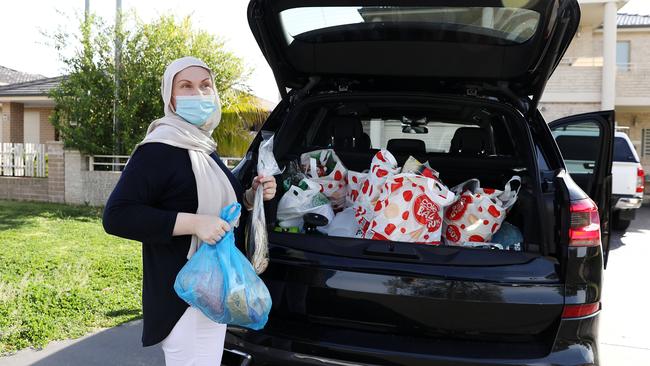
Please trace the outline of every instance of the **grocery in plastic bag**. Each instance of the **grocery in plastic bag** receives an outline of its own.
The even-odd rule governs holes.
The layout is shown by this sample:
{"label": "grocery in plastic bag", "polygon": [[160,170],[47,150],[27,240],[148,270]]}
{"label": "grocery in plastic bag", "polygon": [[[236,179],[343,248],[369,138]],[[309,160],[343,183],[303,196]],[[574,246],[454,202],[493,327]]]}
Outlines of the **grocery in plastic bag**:
{"label": "grocery in plastic bag", "polygon": [[[445,230],[444,238],[447,245],[461,245],[466,242],[475,242],[479,243],[488,242],[492,239],[493,234],[497,232],[505,219],[507,212],[516,202],[521,182],[521,177],[515,176],[505,185],[504,191],[488,188],[481,188],[479,179],[471,179],[451,189],[458,195],[456,201],[446,210],[444,218]],[[517,188],[513,189],[515,183]]]}
{"label": "grocery in plastic bag", "polygon": [[384,185],[379,198],[372,209],[374,214],[370,222],[369,228],[365,233],[365,237],[370,239],[412,242],[434,245],[439,245],[441,241],[444,208],[453,202],[455,197],[454,193],[441,183],[439,179],[410,173],[393,175]]}
{"label": "grocery in plastic bag", "polygon": [[355,203],[355,216],[364,233],[368,230],[370,222],[375,214],[374,208],[380,195],[385,182],[395,174],[399,173],[400,169],[394,156],[387,150],[381,150],[375,154],[372,160],[369,172],[361,183],[360,191]]}
{"label": "grocery in plastic bag", "polygon": [[[262,273],[268,266],[268,236],[263,201],[263,187],[259,186],[255,193],[255,196],[249,229],[249,234],[246,248],[247,254],[255,270],[258,274]],[[273,153],[273,141],[274,137],[273,133],[266,131],[261,132],[263,140],[260,145],[258,155],[257,174],[265,177],[276,175],[282,172],[278,166]]]}
{"label": "grocery in plastic bag", "polygon": [[[264,283],[257,275],[252,265],[242,253],[236,248],[234,235],[232,230],[226,233],[216,245],[202,243],[197,251],[188,261],[178,274],[174,284],[174,288],[179,297],[190,305],[199,309],[209,318],[218,323],[241,326],[257,330],[263,328],[267,321],[272,303],[270,294]],[[234,203],[222,209],[221,218],[233,224],[238,219],[241,207],[238,203]]]}
{"label": "grocery in plastic bag", "polygon": [[334,210],[339,211],[345,208],[347,188],[346,182],[347,170],[332,148],[308,152],[301,155],[301,168],[313,182],[320,184],[321,190],[330,201]]}
{"label": "grocery in plastic bag", "polygon": [[277,213],[278,225],[285,228],[292,227],[302,228],[304,223],[303,216],[308,213],[315,213],[325,216],[331,222],[334,217],[334,213],[330,201],[324,194],[320,192],[320,185],[314,182],[310,179],[303,179],[299,184],[290,186],[287,192],[283,195],[278,204]]}

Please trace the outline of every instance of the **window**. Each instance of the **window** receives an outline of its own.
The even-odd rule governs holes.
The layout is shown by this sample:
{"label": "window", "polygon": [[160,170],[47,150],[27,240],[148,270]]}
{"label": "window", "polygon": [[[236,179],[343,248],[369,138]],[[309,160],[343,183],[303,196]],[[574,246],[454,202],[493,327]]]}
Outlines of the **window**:
{"label": "window", "polygon": [[597,123],[589,121],[590,122],[575,123],[559,127],[552,130],[553,135],[561,152],[566,165],[567,169],[570,174],[593,174],[600,152],[601,147],[600,128]]}
{"label": "window", "polygon": [[628,144],[627,140],[621,137],[615,137],[614,144],[613,161],[622,162],[627,162],[638,163],[637,159],[634,153],[631,149],[629,144]]}
{"label": "window", "polygon": [[619,71],[630,71],[630,41],[618,41],[617,44],[617,65]]}
{"label": "window", "polygon": [[650,157],[650,129],[643,129],[642,132],[642,145],[641,152],[644,157]]}
{"label": "window", "polygon": [[400,27],[424,27],[429,33],[434,26],[443,29],[454,29],[460,32],[464,32],[487,36],[511,43],[521,44],[533,37],[538,27],[540,20],[540,14],[533,10],[515,7],[414,7],[392,6],[347,6],[303,7],[288,9],[279,13],[286,39],[289,44],[296,38],[305,33],[326,32],[338,27],[349,29],[364,29],[366,25],[373,23],[383,25],[389,24]]}

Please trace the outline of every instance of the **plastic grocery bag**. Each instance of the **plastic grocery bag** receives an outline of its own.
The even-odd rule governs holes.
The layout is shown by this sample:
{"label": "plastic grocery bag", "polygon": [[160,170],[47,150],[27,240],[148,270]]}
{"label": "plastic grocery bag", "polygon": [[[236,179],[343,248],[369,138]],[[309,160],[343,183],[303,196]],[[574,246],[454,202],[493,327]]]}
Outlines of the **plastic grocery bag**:
{"label": "plastic grocery bag", "polygon": [[364,233],[368,230],[370,222],[375,215],[373,210],[380,195],[382,188],[386,181],[399,172],[399,167],[395,158],[388,150],[381,150],[376,153],[371,162],[370,171],[362,182],[359,194],[355,206],[355,216]]}
{"label": "plastic grocery bag", "polygon": [[[447,245],[462,245],[466,242],[489,242],[494,234],[498,231],[506,216],[507,212],[516,202],[522,178],[514,176],[506,185],[504,191],[488,188],[481,188],[479,180],[475,179],[469,180],[453,188],[458,197],[454,203],[446,210],[444,219],[445,227],[445,241]],[[513,190],[513,183],[517,183],[517,188]]]}
{"label": "plastic grocery bag", "polygon": [[[272,303],[269,292],[264,283],[256,274],[254,269],[247,259],[235,246],[234,234],[232,230],[225,234],[216,245],[202,243],[197,251],[188,261],[178,274],[174,284],[174,288],[179,297],[190,305],[199,309],[209,318],[217,323],[237,325],[257,330],[263,328],[267,321]],[[236,202],[222,209],[221,215],[222,219],[231,223],[237,222],[242,207]]]}
{"label": "plastic grocery bag", "polygon": [[497,244],[502,246],[504,250],[522,251],[522,244],[524,240],[523,236],[520,230],[516,226],[511,224],[507,222],[503,222],[499,230],[493,235],[491,239],[491,243]]}
{"label": "plastic grocery bag", "polygon": [[429,177],[417,174],[407,173],[392,176],[384,185],[380,196],[372,209],[374,215],[364,236],[369,239],[414,242],[433,245],[440,245],[443,222],[443,209],[454,201],[456,195],[451,191],[435,177]]}
{"label": "plastic grocery bag", "polygon": [[[263,198],[263,187],[260,185],[256,191],[255,196],[249,229],[249,234],[246,248],[247,254],[257,274],[261,274],[268,267],[268,235],[266,225]],[[263,140],[260,145],[258,155],[257,174],[266,177],[276,175],[282,173],[278,166],[273,153],[273,133],[266,131],[261,132]]]}
{"label": "plastic grocery bag", "polygon": [[305,153],[301,155],[301,165],[302,169],[312,181],[320,184],[321,190],[330,200],[335,211],[340,211],[345,207],[347,189],[345,179],[347,175],[347,170],[333,149],[323,149]]}
{"label": "plastic grocery bag", "polygon": [[304,223],[303,216],[308,213],[314,213],[324,215],[330,223],[334,217],[334,213],[330,201],[324,194],[320,192],[320,185],[314,182],[310,179],[304,179],[296,186],[294,185],[290,186],[288,191],[283,195],[278,204],[277,213],[277,217],[280,227],[297,227],[302,228]]}
{"label": "plastic grocery bag", "polygon": [[353,208],[349,207],[336,214],[327,226],[320,230],[330,236],[357,238],[362,238],[363,234],[355,219],[355,212]]}
{"label": "plastic grocery bag", "polygon": [[357,203],[361,189],[361,186],[368,176],[368,173],[362,173],[349,170],[347,173],[347,181],[346,179],[347,186],[346,203],[346,207],[353,207]]}

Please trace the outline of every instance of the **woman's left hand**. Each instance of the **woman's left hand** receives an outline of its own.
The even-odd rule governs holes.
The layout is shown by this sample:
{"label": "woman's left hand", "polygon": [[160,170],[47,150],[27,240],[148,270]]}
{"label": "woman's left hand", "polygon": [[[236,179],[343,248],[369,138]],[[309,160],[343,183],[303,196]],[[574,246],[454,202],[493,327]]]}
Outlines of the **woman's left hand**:
{"label": "woman's left hand", "polygon": [[256,176],[253,180],[252,185],[252,189],[254,193],[261,183],[263,190],[263,198],[265,202],[272,199],[275,197],[277,185],[274,176],[263,177],[261,176]]}

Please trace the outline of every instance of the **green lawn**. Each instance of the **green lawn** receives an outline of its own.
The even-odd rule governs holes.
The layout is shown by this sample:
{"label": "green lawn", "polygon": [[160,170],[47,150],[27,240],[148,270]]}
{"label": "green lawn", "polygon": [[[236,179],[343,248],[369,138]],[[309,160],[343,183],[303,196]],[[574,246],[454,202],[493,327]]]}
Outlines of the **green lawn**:
{"label": "green lawn", "polygon": [[79,337],[94,329],[113,326],[141,317],[141,247],[139,243],[110,236],[104,232],[101,223],[101,209],[95,208],[53,204],[0,201],[0,355],[5,355],[26,347],[41,347],[53,340]]}

